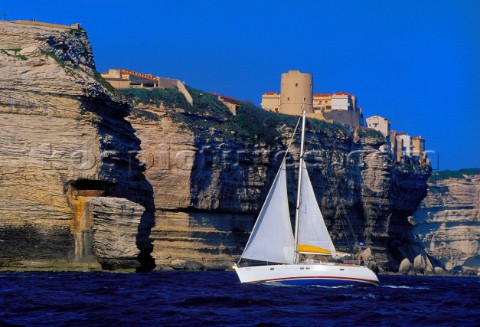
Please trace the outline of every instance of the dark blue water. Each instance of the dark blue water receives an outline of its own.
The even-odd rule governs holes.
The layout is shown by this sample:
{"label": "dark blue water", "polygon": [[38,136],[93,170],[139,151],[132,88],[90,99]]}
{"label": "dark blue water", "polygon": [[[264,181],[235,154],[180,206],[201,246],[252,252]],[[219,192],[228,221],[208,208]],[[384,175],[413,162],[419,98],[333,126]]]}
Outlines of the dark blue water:
{"label": "dark blue water", "polygon": [[234,272],[157,272],[143,274],[52,272],[34,272],[0,273],[0,325],[29,326],[265,326],[470,326],[480,326],[480,278],[392,276],[380,276],[382,287],[283,287],[260,285],[240,285]]}

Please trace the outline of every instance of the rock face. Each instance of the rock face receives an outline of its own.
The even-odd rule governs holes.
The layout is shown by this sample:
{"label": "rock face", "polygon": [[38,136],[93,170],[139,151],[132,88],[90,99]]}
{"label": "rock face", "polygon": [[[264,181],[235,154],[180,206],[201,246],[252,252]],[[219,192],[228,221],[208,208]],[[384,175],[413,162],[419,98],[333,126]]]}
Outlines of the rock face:
{"label": "rock face", "polygon": [[[193,106],[178,92],[166,91],[154,102],[155,91],[139,90],[142,97],[133,97],[134,109],[96,74],[90,45],[83,30],[71,30],[0,22],[0,265],[8,267],[47,266],[122,268],[152,269],[155,261],[158,268],[224,270],[239,257],[283,157],[297,118],[255,110],[243,103],[236,117],[211,95],[191,89]],[[306,137],[306,161],[319,203],[337,246],[343,249],[352,248],[357,240],[366,243],[380,269],[398,270],[401,261],[407,257],[411,263],[423,249],[416,245],[407,219],[425,196],[430,169],[411,162],[400,166],[391,161],[389,154],[378,151],[385,139],[377,132],[358,128],[353,134],[338,126],[311,120]],[[295,202],[295,163],[299,152],[297,140],[292,146],[288,161],[289,201],[292,209]]]}
{"label": "rock face", "polygon": [[[236,119],[231,115],[222,123],[215,124],[219,118],[208,114],[196,115],[197,108],[185,111],[185,105],[147,104],[149,100],[135,105],[135,114],[128,117],[142,142],[141,158],[147,165],[146,175],[155,192],[156,222],[151,235],[154,245],[153,255],[159,268],[181,269],[179,262],[198,262],[206,269],[228,268],[240,255],[279,166],[297,118],[292,117],[294,124],[276,126],[281,137],[270,143],[245,144],[238,137],[232,140],[231,135],[239,132],[233,127],[225,132],[221,126]],[[355,239],[366,243],[373,251],[373,258],[382,270],[398,271],[400,261],[409,256],[412,262],[421,249],[415,244],[407,218],[411,215],[426,194],[426,183],[431,169],[413,164],[398,166],[391,160],[389,154],[378,151],[384,140],[378,132],[359,129],[353,135],[338,126],[323,123],[308,127],[306,139],[306,161],[320,206],[337,246],[353,247]],[[290,160],[288,174],[290,207],[294,208],[296,193],[294,161]],[[191,92],[194,104],[204,100],[207,95]],[[299,157],[298,140],[291,148],[293,158]],[[193,123],[185,125],[186,118]],[[224,107],[224,115],[230,112]]]}
{"label": "rock face", "polygon": [[429,188],[428,195],[414,214],[412,220],[415,225],[413,231],[415,236],[423,246],[426,252],[441,263],[447,270],[451,270],[458,266],[467,266],[480,269],[480,170],[473,174],[468,170],[462,170],[449,177],[443,177],[446,173],[435,173],[429,182]]}
{"label": "rock face", "polygon": [[[124,118],[130,111],[129,105],[111,92],[96,73],[90,44],[84,31],[0,22],[0,259],[0,266],[94,266],[100,264],[107,268],[113,265],[124,267],[140,266],[137,256],[145,266],[152,265],[148,258],[151,248],[149,233],[153,220],[152,189],[143,176],[143,168],[135,157],[140,143],[131,126]],[[122,240],[120,247],[110,245],[113,239]]]}

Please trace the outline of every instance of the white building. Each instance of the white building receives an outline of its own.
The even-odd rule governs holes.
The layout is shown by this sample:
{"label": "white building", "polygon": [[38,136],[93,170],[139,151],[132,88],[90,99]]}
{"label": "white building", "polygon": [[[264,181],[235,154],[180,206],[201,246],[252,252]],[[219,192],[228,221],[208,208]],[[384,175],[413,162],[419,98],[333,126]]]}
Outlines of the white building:
{"label": "white building", "polygon": [[405,133],[397,133],[396,139],[397,143],[397,147],[399,151],[401,148],[401,152],[403,156],[411,157],[412,156],[414,151],[412,143],[411,136]]}
{"label": "white building", "polygon": [[334,110],[342,110],[349,111],[347,110],[354,111],[356,108],[356,100],[355,96],[344,92],[338,92],[331,95],[331,109]]}
{"label": "white building", "polygon": [[369,128],[376,130],[380,132],[386,137],[387,141],[389,140],[390,130],[390,121],[387,119],[383,117],[375,115],[375,116],[368,117],[366,120],[367,126]]}

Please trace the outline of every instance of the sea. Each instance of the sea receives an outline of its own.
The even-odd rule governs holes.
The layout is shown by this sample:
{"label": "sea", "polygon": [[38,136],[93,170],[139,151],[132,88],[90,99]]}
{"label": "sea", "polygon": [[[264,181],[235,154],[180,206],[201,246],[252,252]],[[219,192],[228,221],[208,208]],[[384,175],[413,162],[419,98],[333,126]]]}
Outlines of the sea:
{"label": "sea", "polygon": [[70,272],[0,272],[0,326],[232,326],[480,326],[480,278],[470,277],[439,277],[380,275],[381,287],[313,287],[254,285],[240,284],[234,272],[162,271],[155,271],[147,273]]}

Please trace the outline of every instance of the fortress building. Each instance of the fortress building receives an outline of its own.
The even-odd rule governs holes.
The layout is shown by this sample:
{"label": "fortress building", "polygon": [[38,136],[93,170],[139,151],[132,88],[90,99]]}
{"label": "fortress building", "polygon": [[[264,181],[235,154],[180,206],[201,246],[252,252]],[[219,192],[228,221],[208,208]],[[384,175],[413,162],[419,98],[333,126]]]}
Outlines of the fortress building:
{"label": "fortress building", "polygon": [[313,113],[313,92],[312,75],[295,70],[291,70],[281,75],[280,111],[282,113],[293,115],[301,115],[304,108],[307,113]]}
{"label": "fortress building", "polygon": [[300,115],[303,107],[307,111],[307,115],[314,118],[336,123],[341,124],[351,129],[363,125],[363,117],[361,108],[357,106],[356,96],[342,92],[331,94],[313,94],[313,88],[312,75],[295,70],[291,70],[281,75],[281,90],[280,94],[269,92],[263,94],[261,105],[263,109],[280,113],[294,115]]}
{"label": "fortress building", "polygon": [[[307,116],[343,125],[351,130],[364,126],[362,108],[358,106],[356,96],[345,92],[338,92],[330,94],[313,94],[312,75],[295,70],[291,70],[281,75],[281,93],[269,92],[263,94],[261,105],[264,110],[291,115],[300,115],[304,107],[307,111]],[[412,137],[406,133],[391,130],[390,121],[383,117],[375,115],[366,119],[367,128],[373,129],[382,133],[385,138],[385,144],[379,149],[390,153],[395,162],[402,162],[413,160],[422,164],[429,164],[429,160],[426,155],[425,148],[425,140],[420,136]]]}
{"label": "fortress building", "polygon": [[307,113],[313,113],[313,95],[312,91],[313,87],[311,74],[302,73],[297,70],[291,70],[281,75],[281,90],[280,94],[272,92],[268,92],[262,95],[262,100],[261,105],[263,109],[279,113],[294,115],[301,115],[303,109],[306,109]]}

